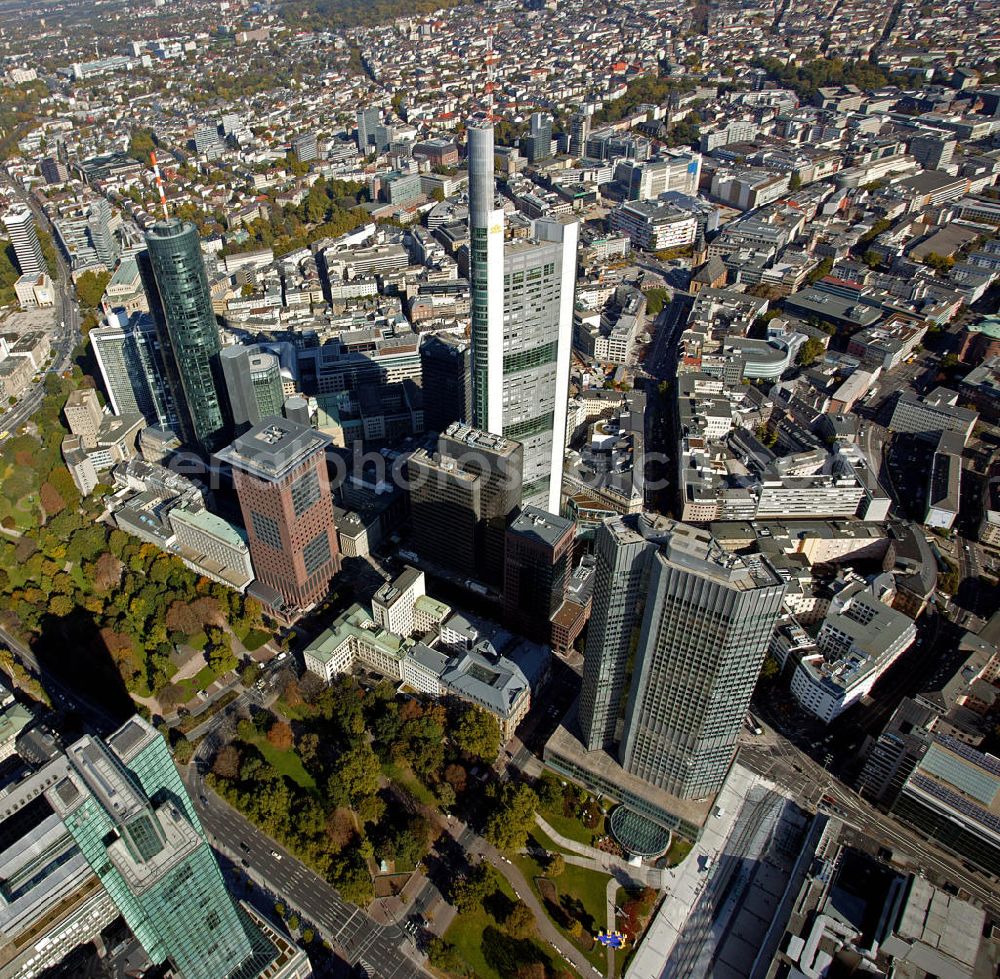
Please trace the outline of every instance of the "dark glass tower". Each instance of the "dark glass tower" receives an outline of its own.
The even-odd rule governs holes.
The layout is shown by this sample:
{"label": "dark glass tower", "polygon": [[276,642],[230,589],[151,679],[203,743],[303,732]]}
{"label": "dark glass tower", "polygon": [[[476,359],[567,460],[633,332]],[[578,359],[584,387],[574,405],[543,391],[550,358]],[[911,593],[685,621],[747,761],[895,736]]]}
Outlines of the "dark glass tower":
{"label": "dark glass tower", "polygon": [[266,939],[229,895],[224,879],[162,736],[147,722],[135,716],[105,741],[87,735],[69,748],[46,797],[152,961],[158,965],[170,961],[185,979],[251,979],[276,973],[277,948]]}
{"label": "dark glass tower", "polygon": [[146,234],[147,251],[139,262],[150,307],[166,353],[168,380],[178,407],[184,438],[209,452],[217,448],[225,434],[225,420],[220,395],[219,362],[220,340],[196,227],[192,222],[170,219],[156,222]]}

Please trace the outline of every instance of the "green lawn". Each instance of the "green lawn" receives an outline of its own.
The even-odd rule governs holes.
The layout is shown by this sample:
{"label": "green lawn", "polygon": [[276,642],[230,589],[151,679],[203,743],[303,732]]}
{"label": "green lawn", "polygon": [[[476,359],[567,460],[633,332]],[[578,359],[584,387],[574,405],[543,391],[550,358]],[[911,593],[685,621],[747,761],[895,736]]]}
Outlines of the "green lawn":
{"label": "green lawn", "polygon": [[246,650],[250,652],[254,652],[263,646],[271,637],[269,633],[263,630],[257,629],[249,629],[237,635]]}
{"label": "green lawn", "polygon": [[[566,863],[564,874],[552,880],[560,895],[577,900],[581,903],[581,919],[589,915],[592,921],[591,935],[607,926],[606,895],[607,875],[571,864]],[[544,907],[545,903],[538,887],[536,878],[545,876],[546,872],[540,862],[531,856],[519,854],[511,858],[529,882],[533,891]],[[596,943],[589,952],[581,948],[583,953],[603,974],[607,966],[606,951]],[[531,835],[539,845],[549,848],[550,842],[536,826]],[[579,943],[550,915],[553,924],[570,942],[580,947]]]}
{"label": "green lawn", "polygon": [[693,847],[693,843],[685,838],[677,835],[673,835],[671,845],[667,853],[668,866],[675,866],[681,863],[688,855]]}
{"label": "green lawn", "polygon": [[312,717],[315,713],[315,709],[304,702],[296,705],[289,705],[283,698],[279,698],[273,706],[276,711],[290,720],[301,720]]}
{"label": "green lawn", "polygon": [[603,821],[593,830],[589,829],[575,816],[568,817],[563,814],[561,808],[558,812],[553,810],[540,812],[543,819],[557,832],[571,840],[590,846],[595,835],[601,836],[604,832]]}
{"label": "green lawn", "polygon": [[[496,935],[497,925],[484,906],[466,914],[457,915],[443,937],[456,947],[460,955],[478,979],[507,979],[515,970],[510,968],[506,960],[507,953],[512,953],[523,961],[543,961],[548,969],[565,965],[562,959],[555,960],[546,947],[539,941],[535,940],[515,942],[505,936],[500,938]],[[506,880],[501,880],[501,890],[509,900],[514,901],[516,897]]]}
{"label": "green lawn", "polygon": [[438,804],[434,795],[416,776],[408,766],[400,765],[391,762],[387,762],[382,765],[382,771],[386,778],[405,789],[419,802],[430,807],[437,809]]}
{"label": "green lawn", "polygon": [[196,674],[192,677],[186,678],[178,682],[177,686],[182,690],[184,697],[184,702],[190,700],[198,691],[206,689],[217,677],[216,672],[210,667],[206,665]]}
{"label": "green lawn", "polygon": [[557,844],[536,824],[531,831],[530,836],[534,838],[535,842],[549,852],[568,854],[573,852]]}
{"label": "green lawn", "polygon": [[253,743],[272,767],[282,775],[288,777],[304,789],[315,789],[315,783],[313,779],[305,769],[297,753],[292,749],[283,750],[277,748],[264,736],[258,736]]}

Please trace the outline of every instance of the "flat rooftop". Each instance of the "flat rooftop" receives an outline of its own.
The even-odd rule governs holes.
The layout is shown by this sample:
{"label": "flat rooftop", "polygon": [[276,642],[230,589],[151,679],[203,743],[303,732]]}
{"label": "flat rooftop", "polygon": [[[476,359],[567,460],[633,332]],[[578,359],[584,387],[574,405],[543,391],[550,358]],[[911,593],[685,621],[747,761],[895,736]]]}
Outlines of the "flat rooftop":
{"label": "flat rooftop", "polygon": [[527,506],[510,525],[510,531],[528,538],[535,538],[553,547],[569,532],[573,532],[574,522],[549,513],[533,506]]}
{"label": "flat rooftop", "polygon": [[233,467],[267,481],[279,481],[287,474],[318,453],[325,452],[332,440],[328,437],[307,426],[279,416],[271,416],[263,420],[218,453],[218,457]]}

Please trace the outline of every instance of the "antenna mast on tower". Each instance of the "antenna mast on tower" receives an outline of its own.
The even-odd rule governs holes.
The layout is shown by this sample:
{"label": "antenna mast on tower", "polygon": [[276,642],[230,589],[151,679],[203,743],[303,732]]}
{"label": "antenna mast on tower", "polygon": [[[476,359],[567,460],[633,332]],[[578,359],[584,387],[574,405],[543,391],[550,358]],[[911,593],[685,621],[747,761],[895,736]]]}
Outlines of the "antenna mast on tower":
{"label": "antenna mast on tower", "polygon": [[150,158],[153,170],[156,186],[159,192],[160,201],[163,213],[164,220],[169,220],[166,197],[162,179],[155,153],[155,151],[150,151]]}
{"label": "antenna mast on tower", "polygon": [[497,59],[493,52],[493,28],[491,24],[487,30],[486,43],[486,54],[485,59],[487,80],[485,85],[488,122],[492,124],[494,120],[494,64]]}

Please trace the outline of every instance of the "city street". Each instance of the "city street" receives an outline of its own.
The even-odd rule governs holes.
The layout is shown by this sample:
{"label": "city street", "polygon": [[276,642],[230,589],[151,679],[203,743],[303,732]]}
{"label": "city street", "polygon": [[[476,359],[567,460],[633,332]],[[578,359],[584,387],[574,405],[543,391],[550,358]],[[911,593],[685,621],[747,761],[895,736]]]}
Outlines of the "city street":
{"label": "city street", "polygon": [[403,950],[408,940],[401,928],[380,926],[360,909],[342,900],[336,890],[314,872],[302,864],[205,786],[197,774],[197,760],[181,773],[210,842],[242,868],[248,877],[298,913],[306,924],[313,926],[351,964],[363,962],[378,979],[420,979],[427,976],[425,970]]}
{"label": "city street", "polygon": [[[81,340],[79,308],[70,276],[70,269],[61,251],[55,247],[58,279],[54,281],[55,295],[55,331],[50,337],[53,356],[49,369],[60,373],[72,366],[71,360],[72,354]],[[44,384],[40,380],[30,386],[19,402],[0,416],[0,430],[14,432],[34,414],[44,397]],[[29,205],[39,225],[51,235],[55,232],[48,219],[35,202],[18,188],[14,187],[16,198]]]}

